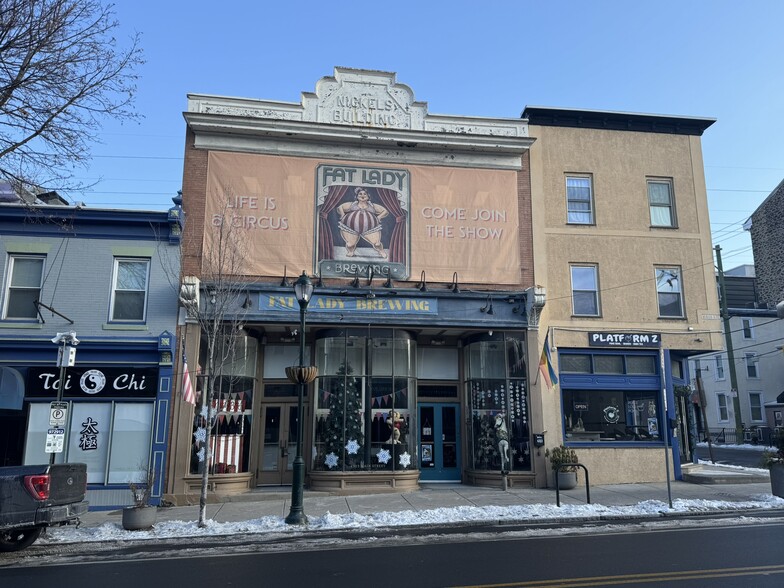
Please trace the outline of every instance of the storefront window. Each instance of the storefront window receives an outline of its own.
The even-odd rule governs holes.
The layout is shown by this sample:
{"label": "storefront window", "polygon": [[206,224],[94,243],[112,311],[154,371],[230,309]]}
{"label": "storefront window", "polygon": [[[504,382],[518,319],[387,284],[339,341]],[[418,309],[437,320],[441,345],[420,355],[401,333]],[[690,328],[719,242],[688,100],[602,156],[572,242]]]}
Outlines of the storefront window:
{"label": "storefront window", "polygon": [[659,430],[659,403],[657,391],[591,390],[563,390],[566,439],[572,441],[598,441],[603,442],[626,441],[660,441]]}
{"label": "storefront window", "polygon": [[[560,353],[561,379],[565,438],[567,442],[659,442],[661,433],[660,420],[661,410],[658,378],[651,378],[657,374],[657,356],[649,353],[585,353],[565,351]],[[591,387],[595,378],[584,378],[590,374],[602,374],[602,387]]]}
{"label": "storefront window", "polygon": [[523,335],[497,336],[483,336],[466,345],[466,381],[468,393],[467,403],[471,416],[471,426],[469,430],[472,466],[476,470],[520,471],[531,470],[528,417],[528,397],[526,377],[525,340]]}
{"label": "storefront window", "polygon": [[[88,484],[127,483],[143,478],[149,460],[154,403],[98,402],[71,402],[68,411],[70,418],[66,451],[55,454],[55,463],[78,462],[87,464]],[[50,407],[48,403],[31,403],[24,464],[48,463],[50,455],[45,453],[45,444],[49,418]]]}
{"label": "storefront window", "polygon": [[[257,344],[255,338],[240,336],[234,340],[233,353],[229,360],[215,368],[218,372],[213,382],[211,409],[209,413],[210,425],[210,474],[232,474],[248,472],[249,464],[253,398],[256,368]],[[202,431],[206,420],[201,411],[201,396],[209,380],[210,373],[198,378],[196,413],[194,417],[193,434],[190,469],[191,474],[202,473],[205,460],[203,449],[204,444]]]}
{"label": "storefront window", "polygon": [[383,331],[370,333],[334,332],[321,333],[316,343],[316,361],[319,372],[315,392],[313,469],[317,471],[355,471],[401,470],[416,469],[414,408],[416,404],[416,343],[406,332]]}

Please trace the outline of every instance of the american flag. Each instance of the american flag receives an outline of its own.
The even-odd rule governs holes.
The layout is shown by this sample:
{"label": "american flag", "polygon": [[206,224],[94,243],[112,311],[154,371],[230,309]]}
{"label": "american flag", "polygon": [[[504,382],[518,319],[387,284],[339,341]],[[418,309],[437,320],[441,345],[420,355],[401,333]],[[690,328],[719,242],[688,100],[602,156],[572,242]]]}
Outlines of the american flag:
{"label": "american flag", "polygon": [[194,391],[189,373],[185,352],[183,349],[183,368],[182,391],[183,400],[193,405],[195,405],[196,400]]}

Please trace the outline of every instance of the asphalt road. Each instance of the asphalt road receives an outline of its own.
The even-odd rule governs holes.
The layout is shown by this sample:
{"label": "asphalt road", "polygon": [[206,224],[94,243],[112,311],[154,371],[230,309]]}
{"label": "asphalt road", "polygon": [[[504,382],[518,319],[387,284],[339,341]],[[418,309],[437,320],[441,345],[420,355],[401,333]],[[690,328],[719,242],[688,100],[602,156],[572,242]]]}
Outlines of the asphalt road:
{"label": "asphalt road", "polygon": [[145,586],[274,587],[362,588],[559,586],[634,586],[645,585],[697,587],[784,586],[784,561],[781,555],[781,537],[784,532],[784,519],[775,513],[771,517],[718,519],[703,517],[693,521],[651,521],[639,524],[569,528],[543,527],[531,530],[490,527],[469,534],[364,536],[352,538],[319,537],[295,542],[243,543],[216,537],[190,544],[181,539],[179,546],[147,543],[133,548],[123,544],[93,557],[86,543],[57,560],[18,561],[10,567],[0,567],[0,586],[95,586],[117,588]]}
{"label": "asphalt road", "polygon": [[[712,449],[714,461],[719,464],[724,464],[756,468],[761,468],[762,451],[755,450],[733,449],[727,449],[720,446],[714,445]],[[698,446],[696,452],[699,459],[709,461],[710,459],[708,447]]]}

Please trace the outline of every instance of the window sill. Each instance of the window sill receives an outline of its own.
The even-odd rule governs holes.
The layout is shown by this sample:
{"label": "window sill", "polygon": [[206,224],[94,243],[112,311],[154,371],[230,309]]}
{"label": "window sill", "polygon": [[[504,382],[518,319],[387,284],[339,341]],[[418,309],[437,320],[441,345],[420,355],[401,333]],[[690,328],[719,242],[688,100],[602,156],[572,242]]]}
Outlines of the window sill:
{"label": "window sill", "polygon": [[42,329],[44,324],[36,321],[27,322],[19,321],[18,322],[11,319],[5,319],[2,321],[0,321],[0,328],[11,329]]}
{"label": "window sill", "polygon": [[654,230],[658,229],[669,230],[676,230],[680,228],[677,225],[675,226],[655,225],[650,225],[649,229]]}
{"label": "window sill", "polygon": [[140,331],[148,331],[149,327],[145,324],[133,324],[111,323],[107,323],[102,326],[102,330],[117,330]]}

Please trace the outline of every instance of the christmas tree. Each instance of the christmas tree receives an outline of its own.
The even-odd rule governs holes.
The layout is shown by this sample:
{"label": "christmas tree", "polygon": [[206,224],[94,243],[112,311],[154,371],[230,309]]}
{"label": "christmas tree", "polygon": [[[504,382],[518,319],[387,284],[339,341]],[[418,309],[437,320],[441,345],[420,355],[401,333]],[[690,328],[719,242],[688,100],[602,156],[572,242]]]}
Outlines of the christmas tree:
{"label": "christmas tree", "polygon": [[353,369],[344,362],[337,371],[337,377],[331,378],[330,393],[328,399],[329,412],[324,422],[326,449],[326,455],[333,453],[339,457],[345,456],[343,465],[338,460],[337,469],[349,470],[360,467],[363,453],[363,445],[364,441],[362,411],[362,401],[358,379],[351,376]]}

